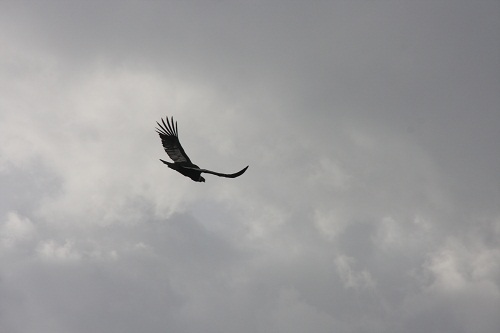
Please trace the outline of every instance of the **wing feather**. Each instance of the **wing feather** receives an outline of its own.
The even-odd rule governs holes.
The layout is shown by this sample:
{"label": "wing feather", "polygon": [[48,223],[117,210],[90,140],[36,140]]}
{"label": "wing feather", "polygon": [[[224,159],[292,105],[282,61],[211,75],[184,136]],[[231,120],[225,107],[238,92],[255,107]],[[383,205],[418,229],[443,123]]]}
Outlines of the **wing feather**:
{"label": "wing feather", "polygon": [[222,177],[231,178],[235,178],[240,176],[247,170],[248,166],[237,172],[232,174],[228,174],[216,172],[210,170],[197,168],[195,167],[184,167],[187,169],[191,169],[199,171],[202,173],[206,173],[211,174]]}
{"label": "wing feather", "polygon": [[182,147],[178,138],[177,122],[174,121],[172,116],[171,123],[167,117],[166,117],[167,122],[161,119],[162,124],[157,122],[159,128],[155,128],[160,137],[165,151],[172,160],[177,163],[184,163],[193,164],[189,158]]}

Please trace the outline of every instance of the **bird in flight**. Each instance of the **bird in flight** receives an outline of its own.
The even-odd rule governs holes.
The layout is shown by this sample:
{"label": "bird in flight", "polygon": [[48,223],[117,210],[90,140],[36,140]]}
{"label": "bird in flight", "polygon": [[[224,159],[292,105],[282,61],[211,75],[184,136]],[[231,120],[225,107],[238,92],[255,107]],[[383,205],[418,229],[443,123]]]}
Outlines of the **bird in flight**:
{"label": "bird in flight", "polygon": [[177,122],[174,123],[173,116],[170,121],[166,116],[166,122],[161,118],[161,124],[157,122],[159,128],[155,128],[161,139],[162,145],[165,151],[174,162],[174,163],[165,161],[161,159],[159,160],[170,168],[177,171],[183,175],[190,178],[194,181],[199,182],[205,182],[205,179],[201,175],[201,173],[206,173],[228,178],[235,178],[242,175],[247,170],[248,166],[237,172],[232,174],[226,174],[200,168],[196,165],[192,163],[190,159],[185,152],[180,143],[178,136]]}

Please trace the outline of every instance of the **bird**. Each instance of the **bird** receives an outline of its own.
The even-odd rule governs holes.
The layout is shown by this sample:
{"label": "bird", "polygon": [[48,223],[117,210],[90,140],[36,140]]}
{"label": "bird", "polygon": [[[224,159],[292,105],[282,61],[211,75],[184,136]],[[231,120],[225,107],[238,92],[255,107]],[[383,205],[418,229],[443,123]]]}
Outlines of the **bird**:
{"label": "bird", "polygon": [[241,176],[246,171],[249,166],[247,166],[238,172],[230,174],[220,173],[205,169],[203,169],[192,163],[179,141],[177,124],[171,116],[171,121],[165,116],[166,122],[161,117],[161,124],[157,121],[158,128],[156,128],[156,132],[159,134],[163,148],[167,154],[173,161],[173,163],[161,159],[159,160],[168,166],[168,167],[197,182],[205,182],[205,178],[201,176],[202,173],[206,173],[228,178],[235,178]]}

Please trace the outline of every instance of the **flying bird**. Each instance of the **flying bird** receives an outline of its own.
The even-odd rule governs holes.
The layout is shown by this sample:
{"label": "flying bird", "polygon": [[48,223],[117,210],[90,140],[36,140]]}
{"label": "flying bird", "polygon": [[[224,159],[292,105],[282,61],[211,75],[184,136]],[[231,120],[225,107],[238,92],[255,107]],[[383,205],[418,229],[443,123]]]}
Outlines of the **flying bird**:
{"label": "flying bird", "polygon": [[194,181],[199,182],[205,182],[205,179],[201,175],[201,173],[206,173],[228,178],[235,178],[242,175],[247,170],[248,166],[237,172],[232,174],[228,174],[216,172],[209,170],[200,168],[196,165],[192,163],[190,159],[185,152],[180,143],[178,135],[177,121],[175,124],[172,116],[170,122],[167,116],[166,118],[166,122],[161,118],[161,124],[157,122],[159,128],[155,128],[161,139],[162,145],[165,151],[174,162],[174,163],[165,161],[161,159],[159,160],[170,168],[177,171],[183,175],[190,178]]}

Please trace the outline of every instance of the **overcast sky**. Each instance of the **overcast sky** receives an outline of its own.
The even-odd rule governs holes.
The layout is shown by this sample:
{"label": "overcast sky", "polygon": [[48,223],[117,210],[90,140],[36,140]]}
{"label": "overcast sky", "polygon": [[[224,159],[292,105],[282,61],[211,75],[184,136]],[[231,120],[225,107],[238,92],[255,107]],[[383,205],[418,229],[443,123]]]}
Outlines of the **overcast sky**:
{"label": "overcast sky", "polygon": [[[500,2],[496,1],[97,1],[7,1],[0,2],[0,331],[11,333],[69,333],[196,332],[212,333],[453,332],[498,333],[500,326]],[[206,183],[197,183],[169,169],[158,160],[168,158],[153,127],[166,114],[177,119],[181,143],[196,165],[221,172],[234,172],[250,164],[246,173],[235,180],[206,175]]]}

